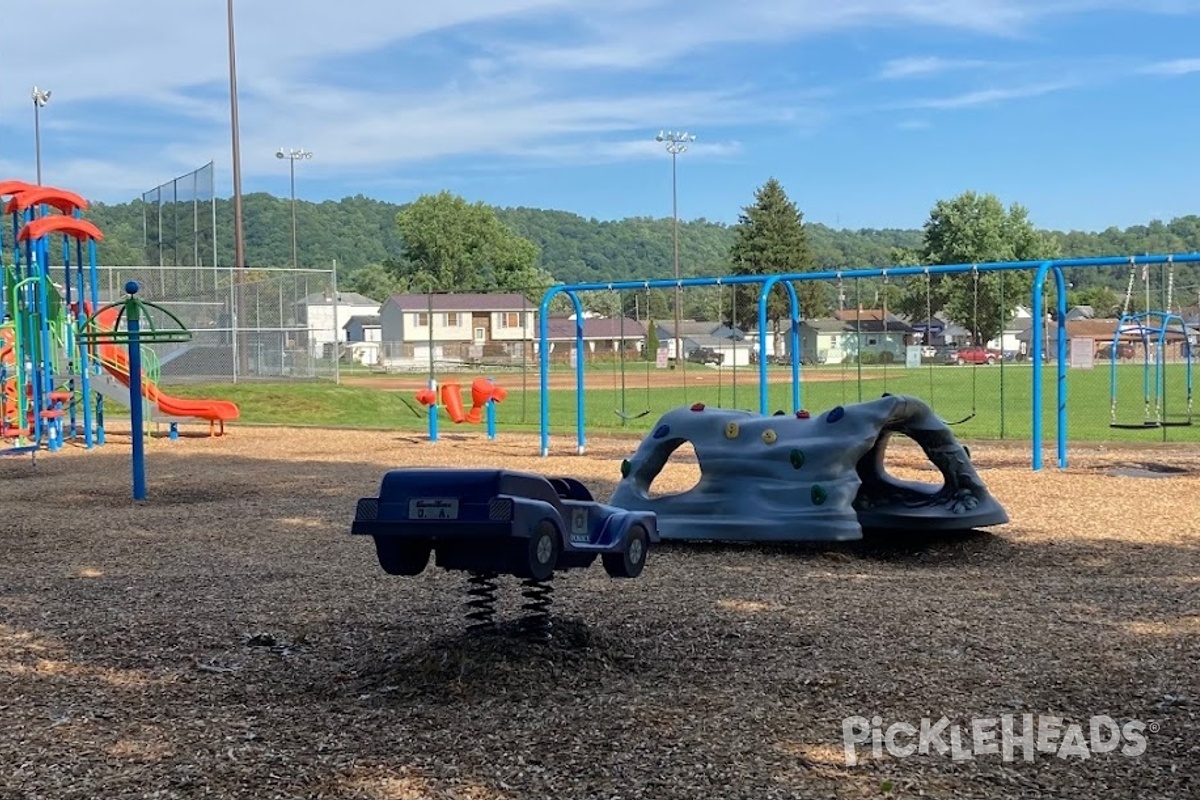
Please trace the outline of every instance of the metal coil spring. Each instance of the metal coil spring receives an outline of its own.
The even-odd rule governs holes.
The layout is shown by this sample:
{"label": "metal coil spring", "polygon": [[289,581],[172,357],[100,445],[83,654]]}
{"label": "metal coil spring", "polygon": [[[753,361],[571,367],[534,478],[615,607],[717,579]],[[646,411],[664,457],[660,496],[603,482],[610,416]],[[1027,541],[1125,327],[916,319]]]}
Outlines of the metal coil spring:
{"label": "metal coil spring", "polygon": [[526,601],[521,607],[527,614],[522,621],[525,632],[533,638],[543,640],[551,639],[552,623],[550,612],[552,602],[553,586],[547,581],[538,581],[527,579],[522,582],[522,594]]}
{"label": "metal coil spring", "polygon": [[466,604],[469,610],[466,616],[472,622],[468,627],[469,632],[494,627],[494,619],[497,596],[499,586],[496,573],[486,572],[474,572],[469,576],[467,593],[469,598]]}

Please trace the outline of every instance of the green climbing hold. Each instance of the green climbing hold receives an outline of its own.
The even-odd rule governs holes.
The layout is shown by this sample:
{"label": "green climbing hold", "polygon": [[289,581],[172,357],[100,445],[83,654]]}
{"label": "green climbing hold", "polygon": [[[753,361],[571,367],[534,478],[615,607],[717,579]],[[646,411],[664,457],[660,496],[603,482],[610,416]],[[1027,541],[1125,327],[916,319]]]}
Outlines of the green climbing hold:
{"label": "green climbing hold", "polygon": [[825,503],[828,496],[826,490],[819,485],[813,485],[811,492],[811,500],[814,505],[821,505]]}
{"label": "green climbing hold", "polygon": [[794,469],[800,469],[803,465],[805,460],[803,451],[797,448],[791,450],[789,455],[790,461]]}
{"label": "green climbing hold", "polygon": [[631,464],[628,459],[624,459],[621,463],[621,472],[622,478],[628,478],[631,471]]}

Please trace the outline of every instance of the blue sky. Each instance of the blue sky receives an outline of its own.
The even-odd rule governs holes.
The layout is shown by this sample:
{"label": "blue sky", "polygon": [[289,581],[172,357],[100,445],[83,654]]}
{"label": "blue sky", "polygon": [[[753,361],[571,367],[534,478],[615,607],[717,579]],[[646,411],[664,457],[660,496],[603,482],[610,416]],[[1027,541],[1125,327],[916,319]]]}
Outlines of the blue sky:
{"label": "blue sky", "polygon": [[[297,166],[297,195],[315,201],[358,194],[399,202],[444,189],[487,203],[554,208],[606,219],[671,215],[671,159],[653,137],[661,129],[690,131],[698,138],[678,162],[680,216],[732,222],[767,177],[778,177],[809,219],[840,227],[918,227],[935,201],[971,189],[1025,204],[1039,226],[1098,230],[1198,212],[1194,187],[1200,177],[1200,0],[691,0],[447,0],[426,4],[373,0],[238,1],[236,23],[244,190],[288,194],[287,164],[274,156],[279,147],[311,149],[316,157]],[[44,180],[101,201],[122,202],[213,159],[222,195],[231,191],[225,3],[216,0],[57,0],[49,4],[6,1],[2,13],[6,31],[42,31],[45,35],[6,36],[0,82],[0,177],[33,178],[33,115],[29,92],[35,84],[54,93],[41,117]]]}

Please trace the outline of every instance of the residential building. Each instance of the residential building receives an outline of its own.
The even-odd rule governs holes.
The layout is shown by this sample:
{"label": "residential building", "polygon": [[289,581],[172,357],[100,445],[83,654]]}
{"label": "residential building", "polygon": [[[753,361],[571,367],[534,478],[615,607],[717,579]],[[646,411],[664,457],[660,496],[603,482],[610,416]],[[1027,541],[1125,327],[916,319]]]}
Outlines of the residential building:
{"label": "residential building", "polygon": [[380,352],[380,343],[382,337],[380,315],[358,315],[350,318],[343,327],[345,331],[346,351],[345,355],[354,362],[370,365],[378,363]]}
{"label": "residential building", "polygon": [[[585,317],[582,321],[582,336],[587,357],[618,357],[623,343],[628,357],[638,358],[643,351],[648,330],[643,323],[629,318]],[[577,327],[580,323],[573,317],[549,317],[547,321],[547,339],[551,360],[570,359],[577,340]],[[534,345],[535,351],[538,343],[535,338]]]}
{"label": "residential building", "polygon": [[310,354],[315,357],[322,357],[333,343],[346,341],[344,323],[354,316],[379,314],[380,302],[355,292],[339,292],[335,300],[331,292],[309,294],[295,304],[297,326],[307,330],[307,341]]}
{"label": "residential building", "polygon": [[801,350],[801,363],[812,364],[840,364],[846,359],[847,353],[846,348],[852,344],[847,340],[853,335],[845,322],[832,318],[803,319],[800,324]]}
{"label": "residential building", "polygon": [[[710,349],[724,356],[722,364],[728,366],[738,365],[743,366],[751,364],[751,354],[757,346],[757,336],[752,338],[742,331],[720,322],[696,320],[681,320],[679,327],[680,341],[685,357],[698,348]],[[668,358],[673,359],[675,351],[675,326],[673,321],[656,324],[656,333],[661,347],[667,347]]]}
{"label": "residential building", "polygon": [[385,362],[427,361],[431,358],[430,343],[433,347],[432,358],[436,360],[467,361],[483,358],[511,359],[520,357],[529,343],[537,338],[536,315],[537,304],[518,293],[451,293],[393,295],[384,302],[379,312],[381,328],[382,357]]}
{"label": "residential building", "polygon": [[845,324],[846,332],[842,338],[842,349],[848,357],[853,358],[860,354],[864,363],[871,361],[901,363],[906,362],[906,347],[916,341],[916,331],[907,323],[895,316],[880,309],[847,309],[834,312],[834,318]]}

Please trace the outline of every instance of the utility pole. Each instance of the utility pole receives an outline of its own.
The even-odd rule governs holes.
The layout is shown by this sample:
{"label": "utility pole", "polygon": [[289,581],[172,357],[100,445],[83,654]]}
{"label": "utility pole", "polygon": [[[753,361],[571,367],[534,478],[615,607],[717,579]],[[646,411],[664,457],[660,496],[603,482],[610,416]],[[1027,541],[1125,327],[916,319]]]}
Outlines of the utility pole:
{"label": "utility pole", "polygon": [[234,285],[235,289],[234,334],[234,347],[238,354],[235,370],[235,382],[239,369],[243,374],[248,371],[249,359],[246,344],[238,329],[244,326],[243,307],[245,259],[245,241],[243,215],[237,81],[236,54],[234,22],[234,0],[227,0],[227,23],[232,149],[233,208],[234,222]]}

